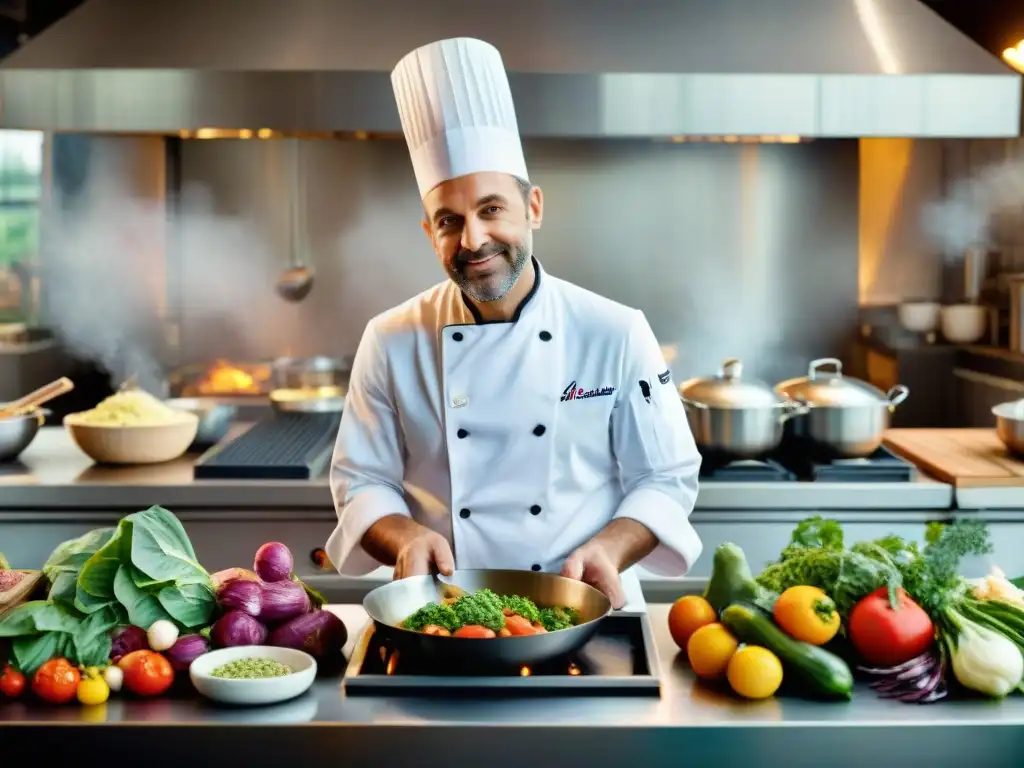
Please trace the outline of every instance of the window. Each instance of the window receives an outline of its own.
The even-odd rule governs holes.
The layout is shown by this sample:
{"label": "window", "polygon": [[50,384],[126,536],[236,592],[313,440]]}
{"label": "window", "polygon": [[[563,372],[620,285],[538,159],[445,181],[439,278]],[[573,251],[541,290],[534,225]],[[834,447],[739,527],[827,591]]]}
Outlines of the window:
{"label": "window", "polygon": [[28,273],[18,265],[31,266],[36,262],[39,239],[40,207],[42,188],[43,133],[34,131],[0,130],[0,323],[27,320],[31,284],[23,284],[23,277]]}

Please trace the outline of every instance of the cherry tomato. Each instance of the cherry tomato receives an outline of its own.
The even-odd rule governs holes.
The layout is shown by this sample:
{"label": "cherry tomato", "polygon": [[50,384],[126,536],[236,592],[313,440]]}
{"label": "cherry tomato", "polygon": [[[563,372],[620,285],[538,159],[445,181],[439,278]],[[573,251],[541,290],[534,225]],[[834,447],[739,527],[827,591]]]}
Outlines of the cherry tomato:
{"label": "cherry tomato", "polygon": [[513,636],[526,636],[539,634],[539,632],[529,621],[529,620],[518,615],[513,615],[505,617],[505,626]]}
{"label": "cherry tomato", "polygon": [[46,662],[36,671],[32,681],[32,690],[40,698],[50,703],[57,704],[66,703],[74,699],[81,676],[78,669],[65,658],[57,658]]}
{"label": "cherry tomato", "polygon": [[26,679],[24,675],[16,670],[10,665],[5,665],[0,680],[0,694],[8,697],[15,698],[21,695],[26,685]]}
{"label": "cherry tomato", "polygon": [[437,625],[426,625],[423,629],[423,633],[428,635],[443,636],[451,636],[451,632],[447,629]]}
{"label": "cherry tomato", "polygon": [[496,637],[496,633],[492,630],[486,627],[479,625],[464,625],[455,631],[453,637],[490,639]]}
{"label": "cherry tomato", "polygon": [[164,656],[157,652],[149,650],[138,650],[124,656],[117,665],[124,671],[123,685],[126,690],[140,696],[157,696],[166,691],[172,684],[174,677],[174,671],[169,662]]}

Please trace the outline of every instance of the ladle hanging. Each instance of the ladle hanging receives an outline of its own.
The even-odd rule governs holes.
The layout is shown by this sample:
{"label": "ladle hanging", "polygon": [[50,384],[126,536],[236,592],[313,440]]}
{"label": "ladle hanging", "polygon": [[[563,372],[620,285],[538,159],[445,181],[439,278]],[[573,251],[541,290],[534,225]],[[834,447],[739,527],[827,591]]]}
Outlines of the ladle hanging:
{"label": "ladle hanging", "polygon": [[277,293],[287,301],[296,302],[303,300],[310,292],[313,286],[314,278],[312,270],[305,266],[304,257],[307,248],[306,227],[302,218],[305,214],[304,195],[304,180],[301,173],[301,139],[292,139],[289,146],[290,174],[288,259],[286,268],[277,279],[276,286]]}

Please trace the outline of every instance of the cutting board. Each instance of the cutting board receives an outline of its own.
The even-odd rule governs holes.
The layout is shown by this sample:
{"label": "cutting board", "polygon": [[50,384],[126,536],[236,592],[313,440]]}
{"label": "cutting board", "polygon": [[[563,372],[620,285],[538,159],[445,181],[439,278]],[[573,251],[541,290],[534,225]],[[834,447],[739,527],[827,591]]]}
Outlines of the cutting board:
{"label": "cutting board", "polygon": [[887,430],[884,436],[884,445],[919,467],[922,471],[956,487],[991,487],[1024,486],[1024,462],[1010,455],[993,429],[921,429],[904,428]]}

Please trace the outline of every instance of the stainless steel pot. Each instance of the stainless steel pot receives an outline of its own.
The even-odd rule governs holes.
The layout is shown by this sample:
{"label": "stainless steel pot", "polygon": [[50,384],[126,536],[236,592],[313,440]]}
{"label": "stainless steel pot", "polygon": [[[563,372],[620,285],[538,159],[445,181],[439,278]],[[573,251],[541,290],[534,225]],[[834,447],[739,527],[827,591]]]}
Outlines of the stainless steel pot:
{"label": "stainless steel pot", "polygon": [[324,356],[314,356],[310,357],[285,357],[276,359],[272,365],[274,389],[300,390],[327,387],[338,387],[347,388],[350,366],[336,358]]}
{"label": "stainless steel pot", "polygon": [[998,436],[1010,453],[1020,456],[1024,456],[1024,399],[1020,400],[1002,403],[993,407],[992,412],[996,419],[996,431]]}
{"label": "stainless steel pot", "polygon": [[581,623],[571,628],[537,635],[490,639],[475,639],[434,636],[400,628],[396,626],[427,603],[440,601],[437,577],[432,576],[412,577],[390,582],[373,590],[364,598],[363,607],[374,623],[376,631],[400,654],[428,660],[447,670],[500,668],[539,664],[571,653],[585,644],[593,635],[602,619],[611,613],[611,603],[603,593],[583,582],[543,572],[508,570],[457,570],[443,580],[471,593],[487,587],[500,595],[518,595],[529,598],[541,607],[565,606],[579,610]]}
{"label": "stainless steel pot", "polygon": [[[807,376],[781,382],[775,386],[775,393],[810,406],[809,412],[790,422],[787,433],[798,439],[807,439],[821,452],[832,458],[857,458],[871,456],[881,444],[884,432],[889,426],[891,412],[909,396],[909,388],[898,384],[885,393],[865,381],[843,376],[841,361],[833,357],[811,361]],[[822,372],[828,365],[835,369],[833,373]]]}
{"label": "stainless steel pot", "polygon": [[696,443],[703,452],[728,460],[759,458],[774,450],[781,443],[785,422],[794,416],[806,413],[809,409],[786,398],[780,398],[768,384],[755,380],[743,380],[740,359],[730,358],[724,361],[717,376],[687,380],[680,387],[680,393]]}

